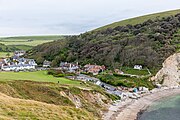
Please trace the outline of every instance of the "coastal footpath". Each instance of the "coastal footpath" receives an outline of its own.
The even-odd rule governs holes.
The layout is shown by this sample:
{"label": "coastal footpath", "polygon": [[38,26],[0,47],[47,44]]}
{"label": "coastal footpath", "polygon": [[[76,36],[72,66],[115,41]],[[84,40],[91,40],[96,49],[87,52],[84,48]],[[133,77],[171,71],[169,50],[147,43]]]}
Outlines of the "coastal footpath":
{"label": "coastal footpath", "polygon": [[119,101],[118,103],[114,104],[109,107],[109,111],[108,112],[104,114],[103,119],[106,120],[136,120],[138,116],[138,113],[145,110],[156,101],[157,101],[164,98],[180,94],[180,88],[174,87],[175,88],[171,87],[172,88],[167,88],[155,89],[136,100],[134,99],[128,99],[124,101]]}

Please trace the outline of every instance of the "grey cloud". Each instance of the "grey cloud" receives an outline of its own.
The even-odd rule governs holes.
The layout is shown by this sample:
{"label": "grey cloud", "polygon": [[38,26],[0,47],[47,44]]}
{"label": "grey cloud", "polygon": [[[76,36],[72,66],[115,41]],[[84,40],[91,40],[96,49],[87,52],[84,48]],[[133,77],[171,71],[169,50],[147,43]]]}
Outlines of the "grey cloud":
{"label": "grey cloud", "polygon": [[180,0],[163,1],[165,0],[152,0],[148,1],[144,0],[12,0],[0,0],[0,36],[11,35],[23,35],[46,34],[78,34],[113,22],[141,15],[163,11],[180,8]]}

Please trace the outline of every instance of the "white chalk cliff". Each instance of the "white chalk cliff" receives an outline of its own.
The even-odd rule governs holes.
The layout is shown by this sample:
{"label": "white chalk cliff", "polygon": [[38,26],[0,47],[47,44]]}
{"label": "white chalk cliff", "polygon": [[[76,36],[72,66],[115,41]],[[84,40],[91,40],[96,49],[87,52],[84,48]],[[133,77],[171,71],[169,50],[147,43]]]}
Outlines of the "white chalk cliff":
{"label": "white chalk cliff", "polygon": [[165,86],[169,86],[167,87],[174,86],[179,86],[180,84],[179,85],[180,81],[180,53],[175,53],[177,54],[172,55],[166,59],[164,63],[163,64],[163,68],[156,74],[157,75],[153,77],[152,80],[158,81],[162,81],[163,82],[162,85]]}

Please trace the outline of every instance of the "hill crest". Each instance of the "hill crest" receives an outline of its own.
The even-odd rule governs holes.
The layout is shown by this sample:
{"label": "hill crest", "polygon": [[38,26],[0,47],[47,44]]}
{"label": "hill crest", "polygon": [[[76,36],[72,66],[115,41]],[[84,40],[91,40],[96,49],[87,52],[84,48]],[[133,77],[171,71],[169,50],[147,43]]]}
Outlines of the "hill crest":
{"label": "hill crest", "polygon": [[180,13],[180,9],[176,10],[172,10],[163,12],[155,13],[150,14],[136,17],[134,17],[127,19],[119,21],[112,23],[109,24],[95,29],[96,30],[92,30],[95,31],[104,30],[108,28],[114,28],[118,26],[125,26],[129,24],[133,25],[145,22],[146,21],[149,19],[154,20],[157,18],[160,19],[164,17],[169,17],[167,16],[175,15],[179,13]]}

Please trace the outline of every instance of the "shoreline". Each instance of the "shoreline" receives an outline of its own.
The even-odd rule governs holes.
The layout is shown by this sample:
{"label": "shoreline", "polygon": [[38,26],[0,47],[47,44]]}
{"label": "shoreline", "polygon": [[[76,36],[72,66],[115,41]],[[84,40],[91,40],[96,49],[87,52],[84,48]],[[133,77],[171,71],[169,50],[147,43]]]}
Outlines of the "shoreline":
{"label": "shoreline", "polygon": [[112,105],[109,107],[109,111],[103,115],[103,120],[138,120],[138,117],[143,114],[144,111],[155,102],[164,98],[172,96],[179,95],[180,93],[180,88],[165,88],[167,89],[162,89],[152,90],[151,93],[146,93],[148,94],[142,95],[144,96],[138,99],[139,100],[132,99],[128,99],[124,101],[120,102],[119,101],[116,105]]}

